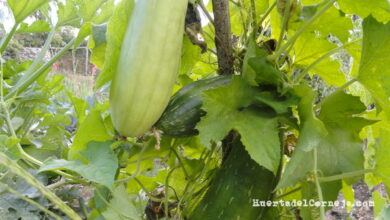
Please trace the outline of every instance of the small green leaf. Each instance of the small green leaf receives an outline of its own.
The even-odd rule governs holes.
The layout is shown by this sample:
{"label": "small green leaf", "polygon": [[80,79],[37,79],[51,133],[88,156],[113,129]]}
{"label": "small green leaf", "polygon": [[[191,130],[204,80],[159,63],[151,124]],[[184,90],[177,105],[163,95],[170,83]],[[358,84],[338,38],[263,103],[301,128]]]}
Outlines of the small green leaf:
{"label": "small green leaf", "polygon": [[76,172],[87,179],[103,185],[111,189],[114,187],[114,182],[116,171],[118,167],[118,161],[116,156],[111,148],[111,142],[96,142],[92,141],[87,144],[87,148],[79,153],[83,156],[83,161],[79,159],[80,160],[69,161],[62,159],[50,159],[44,162],[44,164],[40,167],[39,172],[47,171],[52,170],[59,170],[64,169]]}

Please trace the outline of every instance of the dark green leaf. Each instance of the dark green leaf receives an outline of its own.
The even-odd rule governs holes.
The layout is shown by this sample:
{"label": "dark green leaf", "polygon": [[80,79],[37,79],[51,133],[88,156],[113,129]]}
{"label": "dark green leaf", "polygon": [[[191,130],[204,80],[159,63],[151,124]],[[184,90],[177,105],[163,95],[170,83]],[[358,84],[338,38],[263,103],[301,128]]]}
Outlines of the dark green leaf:
{"label": "dark green leaf", "polygon": [[257,163],[276,173],[280,158],[280,147],[277,126],[277,119],[273,111],[266,108],[261,111],[257,111],[249,107],[253,101],[255,90],[248,85],[244,80],[239,77],[235,77],[231,84],[226,87],[220,87],[216,89],[209,90],[204,92],[203,101],[203,109],[207,112],[206,116],[202,118],[197,127],[200,133],[201,143],[208,147],[211,141],[220,141],[233,129],[238,131],[241,135],[241,140],[250,155]]}

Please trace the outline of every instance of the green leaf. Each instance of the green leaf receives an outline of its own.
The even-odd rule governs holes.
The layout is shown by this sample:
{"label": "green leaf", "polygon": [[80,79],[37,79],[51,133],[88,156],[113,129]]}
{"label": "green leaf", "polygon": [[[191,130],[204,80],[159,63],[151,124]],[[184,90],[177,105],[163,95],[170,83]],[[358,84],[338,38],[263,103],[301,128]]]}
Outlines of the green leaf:
{"label": "green leaf", "polygon": [[[337,47],[335,44],[330,43],[327,39],[319,38],[313,33],[305,33],[300,36],[294,45],[293,52],[295,56],[295,63],[299,65],[308,66],[324,55],[331,50]],[[339,62],[330,58],[326,58],[319,63],[313,68],[309,71],[310,75],[318,74],[327,84],[332,85],[337,87],[342,85],[346,83],[346,78],[343,72],[341,71]]]}
{"label": "green leaf", "polygon": [[79,46],[82,42],[87,36],[92,34],[92,24],[90,23],[85,23],[79,30],[79,31],[77,35],[73,48],[75,49],[79,47]]}
{"label": "green leaf", "polygon": [[46,21],[38,20],[29,25],[26,23],[21,23],[19,27],[16,32],[17,33],[36,33],[49,32],[51,29],[50,25]]}
{"label": "green leaf", "polygon": [[68,92],[67,93],[67,94],[69,98],[72,103],[77,116],[77,124],[80,125],[84,120],[86,116],[86,111],[89,106],[89,103],[73,95],[72,93]]}
{"label": "green leaf", "polygon": [[112,15],[114,11],[115,7],[115,0],[108,0],[101,6],[99,11],[95,15],[92,20],[93,23],[96,24],[101,24],[107,22]]}
{"label": "green leaf", "polygon": [[[354,196],[354,192],[352,186],[347,184],[345,181],[342,181],[342,188],[340,192],[342,193],[346,201],[347,201],[346,206],[347,211],[350,212],[355,202]],[[348,201],[351,204],[349,205],[348,206]]]}
{"label": "green leaf", "polygon": [[247,84],[244,80],[239,77],[235,77],[230,85],[225,87],[221,87],[204,92],[203,101],[203,109],[207,112],[206,116],[202,118],[197,127],[200,133],[201,143],[205,146],[209,146],[210,141],[220,141],[232,130],[237,130],[241,135],[241,140],[249,154],[257,163],[274,172],[277,170],[280,158],[280,146],[277,127],[277,119],[273,110],[266,108],[261,111],[257,111],[252,108],[247,108],[253,103],[251,103],[256,91]]}
{"label": "green leaf", "polygon": [[57,3],[58,7],[58,21],[56,26],[60,27],[61,26],[67,26],[80,27],[81,23],[81,18],[79,15],[78,10],[78,0],[66,0],[65,4],[64,4],[60,2]]}
{"label": "green leaf", "polygon": [[299,138],[297,144],[303,151],[309,151],[318,145],[321,140],[321,138],[325,137],[328,133],[324,125],[315,115],[313,108],[314,102],[316,98],[316,93],[310,87],[305,85],[302,85],[294,88],[295,94],[301,98],[301,99],[298,105],[299,116],[301,122],[299,134]]}
{"label": "green leaf", "polygon": [[[338,38],[342,42],[347,42],[349,35],[349,31],[353,29],[352,19],[341,12],[335,7],[331,7],[325,11],[323,15],[322,15],[311,24],[305,31],[306,34],[311,33],[316,33],[318,38],[319,37],[322,39],[327,39],[328,35],[332,35]],[[320,7],[322,7],[322,3],[318,5],[312,6],[313,5],[303,7],[302,12],[300,16],[300,19],[295,22],[292,22],[289,26],[289,30],[298,30],[307,20],[311,18]]]}
{"label": "green leaf", "polygon": [[386,0],[374,0],[370,1],[364,0],[338,0],[337,2],[342,10],[346,13],[359,15],[360,17],[365,18],[371,15],[380,22],[385,23],[389,21],[390,21],[390,3]]}
{"label": "green leaf", "polygon": [[107,28],[107,43],[105,55],[104,67],[96,82],[95,88],[99,88],[112,79],[113,75],[116,71],[117,65],[119,58],[122,42],[124,37],[128,22],[130,19],[134,5],[134,0],[122,0],[116,7],[114,12],[112,16],[109,21]]}
{"label": "green leaf", "polygon": [[390,117],[390,69],[387,67],[390,62],[390,45],[389,41],[390,31],[390,22],[386,24],[381,24],[370,16],[363,21],[363,46],[361,59],[358,80],[361,83],[371,92],[379,107],[383,109],[389,119]]}
{"label": "green leaf", "polygon": [[[364,105],[360,102],[359,98],[339,92],[338,92],[326,98],[321,106],[321,111],[318,117],[323,123],[328,132],[327,136],[317,135],[316,138],[319,138],[317,146],[312,146],[317,149],[318,167],[322,174],[325,176],[335,175],[358,170],[362,170],[364,161],[362,148],[363,144],[359,137],[360,130],[365,126],[374,122],[358,117],[353,116],[365,110]],[[308,172],[312,172],[314,168],[314,149],[310,151],[305,151],[305,146],[299,145],[302,143],[298,138],[298,144],[277,187],[282,188],[294,185],[305,178]]]}
{"label": "green leaf", "polygon": [[201,56],[201,48],[195,45],[193,45],[189,38],[186,35],[183,39],[183,45],[181,59],[181,64],[179,73],[182,74],[186,74],[190,73],[192,69],[199,60],[200,60]]}
{"label": "green leaf", "polygon": [[117,186],[114,191],[113,193],[113,197],[109,202],[108,208],[101,214],[107,219],[124,220],[141,220],[141,218],[138,213],[133,201],[131,201],[123,184]]}
{"label": "green leaf", "polygon": [[[256,44],[252,42],[249,46],[251,47],[255,47],[255,49],[249,48],[247,54],[244,59],[244,66],[243,75],[252,85],[256,85],[253,83],[262,84],[276,85],[281,81],[282,73],[278,70],[267,60],[267,56],[268,56],[267,52],[259,48]],[[245,60],[247,63],[246,65]]]}
{"label": "green leaf", "polygon": [[372,194],[372,198],[375,205],[373,208],[374,210],[374,216],[376,217],[380,215],[382,210],[385,210],[387,205],[386,202],[386,198],[383,198],[377,190],[375,190]]}
{"label": "green leaf", "polygon": [[113,139],[108,133],[101,115],[100,111],[96,109],[92,109],[91,111],[82,122],[78,128],[74,138],[73,144],[69,151],[68,158],[71,160],[78,159],[81,155],[79,153],[87,148],[87,143],[91,141],[99,141],[101,142]]}
{"label": "green leaf", "polygon": [[93,19],[94,19],[96,13],[98,9],[100,9],[103,4],[107,2],[107,0],[82,0],[80,5],[80,9],[79,12],[84,21],[82,22],[89,22]]}
{"label": "green leaf", "polygon": [[377,147],[375,155],[376,162],[375,171],[375,175],[376,175],[382,178],[382,179],[385,184],[387,190],[390,191],[390,157],[389,159],[390,151],[390,129],[388,128],[381,128],[379,132],[380,132],[380,135],[377,141]]}
{"label": "green leaf", "polygon": [[28,16],[30,15],[36,10],[40,7],[49,2],[51,0],[32,0],[34,1],[28,0],[7,0],[9,6],[14,16],[15,20],[16,23],[20,23],[22,21]]}
{"label": "green leaf", "polygon": [[40,167],[39,172],[47,171],[52,170],[59,170],[64,169],[68,170],[73,171],[90,180],[103,185],[111,189],[115,188],[114,187],[114,183],[117,167],[118,169],[118,161],[116,156],[110,147],[112,142],[98,142],[92,141],[87,144],[87,148],[79,153],[83,156],[83,161],[79,159],[80,160],[69,161],[62,159],[50,159],[44,162],[44,164]]}

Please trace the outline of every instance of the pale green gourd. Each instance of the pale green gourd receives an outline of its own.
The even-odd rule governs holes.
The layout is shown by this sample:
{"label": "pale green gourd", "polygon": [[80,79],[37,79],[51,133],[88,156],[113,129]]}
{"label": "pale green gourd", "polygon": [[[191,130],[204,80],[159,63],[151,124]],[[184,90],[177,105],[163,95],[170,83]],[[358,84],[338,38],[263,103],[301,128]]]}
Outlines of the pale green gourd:
{"label": "pale green gourd", "polygon": [[168,103],[179,69],[184,29],[184,23],[188,0],[137,0],[123,40],[118,66],[112,82],[110,94],[110,106],[112,122],[116,130],[122,135],[132,137],[138,136],[148,131],[160,117]]}

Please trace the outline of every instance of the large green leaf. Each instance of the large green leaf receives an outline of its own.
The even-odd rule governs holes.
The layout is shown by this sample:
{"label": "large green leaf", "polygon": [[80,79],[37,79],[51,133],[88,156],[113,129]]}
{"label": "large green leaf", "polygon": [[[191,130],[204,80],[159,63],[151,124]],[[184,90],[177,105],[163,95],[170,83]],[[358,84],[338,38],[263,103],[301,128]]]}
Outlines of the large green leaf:
{"label": "large green leaf", "polygon": [[107,43],[105,55],[104,60],[104,67],[96,82],[95,88],[99,88],[112,79],[113,75],[116,71],[117,65],[119,58],[123,37],[124,37],[128,22],[132,13],[132,10],[134,6],[134,0],[122,0],[116,7],[112,16],[109,21],[107,28],[107,33],[106,35],[107,39]]}
{"label": "large green leaf", "polygon": [[390,2],[386,0],[369,0],[371,1],[363,0],[338,0],[337,2],[342,10],[346,13],[359,15],[360,17],[365,18],[371,15],[379,21],[385,23],[389,21],[390,21]]}
{"label": "large green leaf", "polygon": [[92,181],[99,183],[113,190],[116,172],[118,165],[118,160],[116,156],[111,148],[111,142],[89,142],[87,148],[79,153],[83,156],[84,163],[81,159],[77,160],[71,161],[60,159],[50,159],[44,162],[44,164],[40,167],[39,172],[47,171],[52,170],[59,170],[63,169],[73,171],[79,174],[85,178]]}
{"label": "large green leaf", "polygon": [[9,6],[13,13],[15,20],[16,24],[22,21],[28,16],[32,14],[33,12],[46,3],[47,3],[51,0],[7,0]]}
{"label": "large green leaf", "polygon": [[[319,140],[317,146],[315,146],[318,160],[317,165],[322,175],[327,176],[350,172],[363,169],[363,163],[364,161],[362,147],[363,143],[360,139],[358,135],[361,129],[365,126],[374,122],[358,117],[353,116],[365,110],[365,106],[360,102],[359,98],[339,92],[337,92],[326,99],[321,106],[321,111],[318,118],[323,122],[328,132],[327,136],[315,135]],[[310,151],[305,151],[305,146],[298,145],[278,185],[278,189],[294,185],[300,181],[305,179],[306,175],[314,169],[314,149]],[[298,139],[298,144],[302,143]],[[316,131],[311,132],[315,134]]]}
{"label": "large green leaf", "polygon": [[390,60],[390,36],[390,22],[386,24],[382,24],[371,17],[367,17],[363,23],[363,46],[361,59],[358,80],[361,83],[372,93],[374,98],[379,106],[381,108],[385,111],[388,118],[390,118],[390,70],[389,66]]}
{"label": "large green leaf", "polygon": [[216,89],[209,90],[204,93],[203,100],[203,108],[208,114],[201,119],[200,123],[198,123],[197,128],[200,132],[201,143],[208,147],[211,141],[220,141],[232,130],[237,130],[241,135],[241,140],[251,157],[260,165],[274,172],[277,170],[280,159],[280,146],[277,127],[277,118],[272,110],[265,108],[260,112],[248,107],[253,100],[256,91],[252,88],[240,77],[235,77],[232,82],[226,87],[220,87]]}

